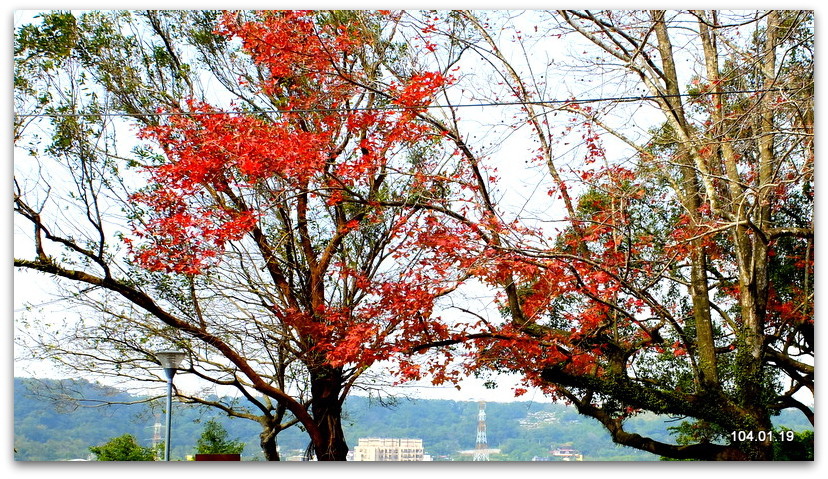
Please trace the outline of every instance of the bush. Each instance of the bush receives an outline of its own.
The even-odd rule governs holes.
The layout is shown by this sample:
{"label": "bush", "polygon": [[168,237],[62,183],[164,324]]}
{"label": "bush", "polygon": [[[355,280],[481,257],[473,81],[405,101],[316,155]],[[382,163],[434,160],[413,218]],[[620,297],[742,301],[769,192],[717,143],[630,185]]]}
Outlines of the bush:
{"label": "bush", "polygon": [[96,460],[101,461],[155,461],[155,454],[152,448],[140,446],[135,437],[130,434],[125,434],[115,438],[102,445],[89,447],[90,451],[96,456]]}

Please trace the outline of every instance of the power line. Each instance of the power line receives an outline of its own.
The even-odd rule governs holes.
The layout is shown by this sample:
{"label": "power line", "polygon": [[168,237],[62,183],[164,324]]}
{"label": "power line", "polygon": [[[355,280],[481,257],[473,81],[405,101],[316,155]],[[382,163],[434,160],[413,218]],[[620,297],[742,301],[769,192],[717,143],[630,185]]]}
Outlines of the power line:
{"label": "power line", "polygon": [[396,105],[369,107],[337,108],[281,109],[262,109],[254,111],[236,110],[194,111],[175,111],[148,113],[107,112],[99,113],[48,113],[26,114],[15,113],[15,117],[24,118],[48,117],[52,118],[71,117],[162,117],[200,115],[246,115],[292,113],[324,113],[368,111],[395,111],[456,108],[481,108],[507,106],[537,106],[572,105],[603,102],[607,101],[630,102],[661,99],[666,98],[681,98],[719,95],[752,94],[791,91],[791,89],[754,89],[750,90],[737,90],[718,92],[691,93],[667,95],[650,95],[607,97],[601,97],[581,99],[565,99],[526,101],[496,102],[475,103],[451,105],[438,105],[406,106]]}

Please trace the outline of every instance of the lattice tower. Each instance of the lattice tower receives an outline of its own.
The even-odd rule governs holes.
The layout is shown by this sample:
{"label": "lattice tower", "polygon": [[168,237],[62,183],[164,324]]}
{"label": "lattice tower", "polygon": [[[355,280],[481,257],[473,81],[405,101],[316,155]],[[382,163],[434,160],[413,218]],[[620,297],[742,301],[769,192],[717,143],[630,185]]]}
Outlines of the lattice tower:
{"label": "lattice tower", "polygon": [[486,431],[486,423],[485,402],[479,401],[478,422],[475,451],[473,461],[489,461],[489,454]]}
{"label": "lattice tower", "polygon": [[153,430],[152,447],[155,452],[160,451],[158,446],[162,441],[161,435],[162,431],[162,426],[160,418],[160,415],[156,414],[156,420],[153,426]]}

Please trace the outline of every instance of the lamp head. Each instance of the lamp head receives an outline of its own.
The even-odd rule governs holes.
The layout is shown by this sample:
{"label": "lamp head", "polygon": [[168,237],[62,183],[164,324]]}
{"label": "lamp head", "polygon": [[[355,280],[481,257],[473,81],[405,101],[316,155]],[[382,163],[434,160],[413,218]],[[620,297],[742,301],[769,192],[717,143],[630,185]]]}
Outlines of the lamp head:
{"label": "lamp head", "polygon": [[156,357],[167,374],[168,378],[172,379],[173,376],[186,356],[186,353],[179,351],[173,351],[161,351],[156,353]]}

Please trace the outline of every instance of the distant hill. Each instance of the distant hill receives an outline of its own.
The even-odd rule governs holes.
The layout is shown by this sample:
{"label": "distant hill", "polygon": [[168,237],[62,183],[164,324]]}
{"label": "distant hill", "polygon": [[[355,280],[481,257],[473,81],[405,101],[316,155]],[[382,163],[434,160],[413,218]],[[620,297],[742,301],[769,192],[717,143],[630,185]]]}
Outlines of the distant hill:
{"label": "distant hill", "polygon": [[[122,391],[81,380],[52,381],[14,378],[14,437],[15,459],[19,461],[53,461],[88,458],[90,446],[102,444],[112,438],[128,433],[133,435],[144,445],[151,445],[157,422],[163,423],[162,411]],[[488,446],[502,451],[491,460],[527,461],[549,458],[552,448],[569,447],[578,450],[587,461],[658,461],[656,456],[613,444],[608,434],[597,422],[579,415],[573,408],[558,404],[528,402],[486,403]],[[361,437],[422,438],[426,452],[437,460],[470,460],[459,452],[475,448],[478,403],[446,400],[400,400],[390,408],[365,397],[353,396],[346,401],[344,426],[348,443],[352,448]],[[219,416],[216,411],[175,403],[171,457],[178,460],[194,452],[196,442],[207,419],[215,418],[225,426],[231,438],[247,443],[242,460],[262,460],[258,442],[259,427],[255,422]],[[50,400],[36,392],[44,382],[53,386],[58,383],[73,390],[73,396],[119,404],[95,407],[81,406],[68,400]],[[666,441],[670,440],[667,427],[676,423],[651,415],[643,415],[630,420],[629,424],[638,432]],[[280,433],[278,439],[283,457],[301,453],[307,446],[307,436],[296,427]],[[777,418],[777,424],[798,431],[813,429],[801,415],[790,413]]]}

